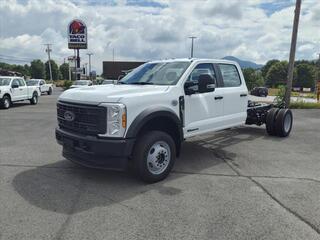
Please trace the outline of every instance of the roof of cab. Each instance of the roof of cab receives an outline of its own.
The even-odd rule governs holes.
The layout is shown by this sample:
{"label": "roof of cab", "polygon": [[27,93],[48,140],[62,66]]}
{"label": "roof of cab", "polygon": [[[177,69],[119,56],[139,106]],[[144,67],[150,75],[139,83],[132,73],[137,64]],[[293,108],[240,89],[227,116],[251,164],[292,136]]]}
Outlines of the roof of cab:
{"label": "roof of cab", "polygon": [[150,61],[150,63],[168,62],[201,62],[206,61],[218,63],[236,64],[237,64],[237,62],[228,60],[220,59],[215,59],[197,58],[178,58],[174,59],[170,59],[158,60]]}

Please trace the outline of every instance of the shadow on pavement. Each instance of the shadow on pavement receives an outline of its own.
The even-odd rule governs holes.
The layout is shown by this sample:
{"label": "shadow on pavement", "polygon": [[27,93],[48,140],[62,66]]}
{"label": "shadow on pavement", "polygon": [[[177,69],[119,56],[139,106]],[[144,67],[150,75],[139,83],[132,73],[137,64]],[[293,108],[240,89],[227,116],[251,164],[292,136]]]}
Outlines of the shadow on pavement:
{"label": "shadow on pavement", "polygon": [[[22,172],[15,176],[12,183],[15,189],[26,201],[35,206],[45,210],[68,214],[84,211],[99,206],[107,206],[111,204],[122,204],[123,201],[133,198],[151,190],[166,195],[174,195],[179,194],[182,190],[178,188],[168,187],[166,183],[186,175],[172,174],[164,181],[154,184],[146,184],[138,180],[132,175],[127,173],[90,169],[81,167],[77,167],[68,161],[63,160],[53,164],[49,164]],[[183,167],[192,171],[192,173],[197,173],[208,168],[213,168],[218,165],[225,164],[225,157],[232,161],[236,154],[224,150],[225,147],[245,141],[253,141],[264,136],[265,132],[261,133],[261,129],[257,128],[238,128],[225,131],[195,139],[185,142],[182,151],[181,157],[177,160],[175,169]],[[201,164],[196,163],[201,160]]]}

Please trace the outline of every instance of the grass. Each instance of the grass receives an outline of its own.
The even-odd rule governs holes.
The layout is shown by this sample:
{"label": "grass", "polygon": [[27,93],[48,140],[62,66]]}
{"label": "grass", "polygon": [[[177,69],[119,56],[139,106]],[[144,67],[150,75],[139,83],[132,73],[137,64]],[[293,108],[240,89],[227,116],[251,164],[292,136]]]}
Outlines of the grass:
{"label": "grass", "polygon": [[[314,93],[309,93],[297,92],[293,92],[292,90],[291,95],[293,97],[299,97],[310,98],[314,98],[312,99],[316,98],[316,94]],[[269,88],[268,91],[269,91],[268,94],[270,96],[277,96],[279,92],[279,88]]]}
{"label": "grass", "polygon": [[290,103],[290,108],[293,109],[320,109],[320,102],[316,103],[305,102],[299,101],[295,101]]}

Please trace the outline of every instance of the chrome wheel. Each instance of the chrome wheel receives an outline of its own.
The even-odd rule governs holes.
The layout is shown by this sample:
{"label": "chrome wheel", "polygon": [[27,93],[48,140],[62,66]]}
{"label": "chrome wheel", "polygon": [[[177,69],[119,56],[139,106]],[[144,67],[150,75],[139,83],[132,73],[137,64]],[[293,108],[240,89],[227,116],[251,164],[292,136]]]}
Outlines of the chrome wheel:
{"label": "chrome wheel", "polygon": [[292,115],[288,114],[286,114],[284,121],[284,130],[286,133],[290,130],[292,123]]}
{"label": "chrome wheel", "polygon": [[170,162],[171,156],[171,151],[169,146],[166,142],[162,141],[157,141],[159,142],[154,143],[150,149],[148,153],[147,160],[147,166],[150,173],[157,175],[163,173],[167,168]]}
{"label": "chrome wheel", "polygon": [[4,108],[7,108],[5,109],[9,108],[10,104],[10,102],[8,98],[5,98],[4,101],[3,106],[4,104]]}

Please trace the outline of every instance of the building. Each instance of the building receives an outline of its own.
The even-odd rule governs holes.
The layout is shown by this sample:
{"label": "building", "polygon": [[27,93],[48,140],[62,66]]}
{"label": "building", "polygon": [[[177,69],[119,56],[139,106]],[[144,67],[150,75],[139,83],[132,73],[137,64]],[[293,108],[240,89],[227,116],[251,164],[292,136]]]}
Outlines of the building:
{"label": "building", "polygon": [[103,75],[102,73],[103,78],[108,79],[118,80],[121,75],[124,75],[124,72],[131,70],[145,63],[146,62],[124,61],[103,61]]}

